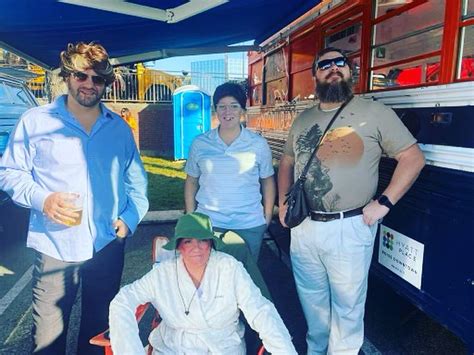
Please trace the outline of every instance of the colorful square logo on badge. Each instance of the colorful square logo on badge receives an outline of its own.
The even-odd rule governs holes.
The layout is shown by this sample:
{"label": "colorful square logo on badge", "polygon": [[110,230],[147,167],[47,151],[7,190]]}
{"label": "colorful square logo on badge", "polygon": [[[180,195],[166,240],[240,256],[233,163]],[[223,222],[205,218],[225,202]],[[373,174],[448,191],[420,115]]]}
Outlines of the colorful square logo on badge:
{"label": "colorful square logo on badge", "polygon": [[391,233],[387,231],[384,231],[383,238],[383,246],[386,248],[390,250],[393,250],[394,239],[394,235]]}

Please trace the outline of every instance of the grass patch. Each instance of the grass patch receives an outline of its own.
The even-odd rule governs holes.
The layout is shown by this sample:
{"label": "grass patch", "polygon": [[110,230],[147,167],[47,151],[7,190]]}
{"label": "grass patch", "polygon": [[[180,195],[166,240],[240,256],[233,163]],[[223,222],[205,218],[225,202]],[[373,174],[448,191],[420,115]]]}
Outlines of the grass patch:
{"label": "grass patch", "polygon": [[186,176],[184,169],[185,161],[172,161],[161,158],[142,156],[143,163],[148,175],[148,197],[150,204],[149,211],[184,209],[184,183]]}

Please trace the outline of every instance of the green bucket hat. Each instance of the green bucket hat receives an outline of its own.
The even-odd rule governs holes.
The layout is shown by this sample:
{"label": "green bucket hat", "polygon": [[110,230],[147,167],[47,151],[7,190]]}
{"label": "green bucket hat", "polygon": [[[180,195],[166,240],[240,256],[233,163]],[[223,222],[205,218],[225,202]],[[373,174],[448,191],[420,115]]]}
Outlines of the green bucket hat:
{"label": "green bucket hat", "polygon": [[214,242],[214,246],[218,249],[222,246],[223,242],[213,233],[212,226],[210,219],[207,215],[197,212],[193,212],[185,215],[179,218],[175,230],[174,236],[170,239],[168,243],[163,246],[164,249],[169,250],[175,250],[177,246],[178,239],[189,238],[202,240],[209,239]]}

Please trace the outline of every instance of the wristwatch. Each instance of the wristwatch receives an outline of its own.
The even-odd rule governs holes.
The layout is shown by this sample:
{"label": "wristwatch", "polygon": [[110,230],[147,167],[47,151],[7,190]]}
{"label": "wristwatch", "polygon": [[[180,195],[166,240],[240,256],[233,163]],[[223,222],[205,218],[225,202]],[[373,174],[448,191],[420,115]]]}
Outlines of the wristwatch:
{"label": "wristwatch", "polygon": [[393,208],[394,205],[392,203],[386,195],[381,195],[377,200],[380,205],[383,205],[389,208],[389,209]]}

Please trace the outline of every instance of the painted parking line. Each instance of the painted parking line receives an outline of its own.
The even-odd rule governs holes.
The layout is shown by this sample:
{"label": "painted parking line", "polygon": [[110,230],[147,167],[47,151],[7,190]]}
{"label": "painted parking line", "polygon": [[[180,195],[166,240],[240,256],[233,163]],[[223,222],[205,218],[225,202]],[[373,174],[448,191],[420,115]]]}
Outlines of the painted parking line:
{"label": "painted parking line", "polygon": [[[364,342],[361,349],[366,355],[382,355],[382,354],[365,336],[364,338]],[[279,253],[278,249],[273,240],[267,240],[269,241],[265,241],[270,250],[274,253],[277,258],[279,257]],[[286,251],[281,250],[281,259],[280,259],[291,271],[291,264],[289,256],[284,252]]]}
{"label": "painted parking line", "polygon": [[15,299],[24,288],[32,279],[32,274],[33,266],[30,267],[15,284],[0,300],[0,317]]}
{"label": "painted parking line", "polygon": [[30,305],[17,322],[15,326],[6,339],[3,345],[9,345],[12,340],[17,336],[19,329],[23,328],[24,327],[24,323],[28,322],[27,318],[31,316],[32,309],[32,305]]}

